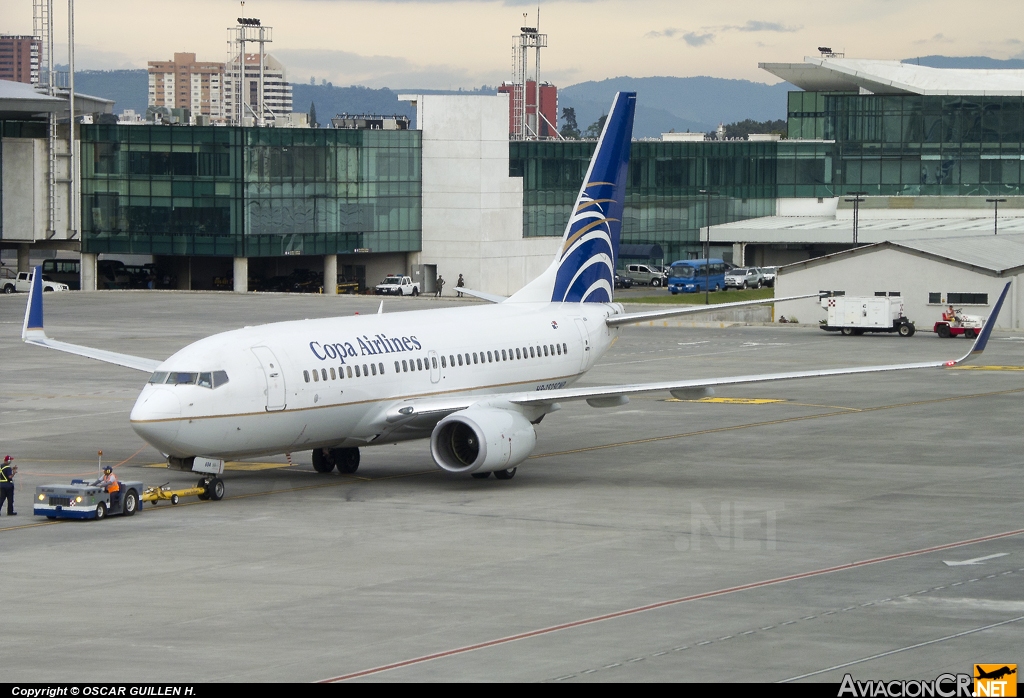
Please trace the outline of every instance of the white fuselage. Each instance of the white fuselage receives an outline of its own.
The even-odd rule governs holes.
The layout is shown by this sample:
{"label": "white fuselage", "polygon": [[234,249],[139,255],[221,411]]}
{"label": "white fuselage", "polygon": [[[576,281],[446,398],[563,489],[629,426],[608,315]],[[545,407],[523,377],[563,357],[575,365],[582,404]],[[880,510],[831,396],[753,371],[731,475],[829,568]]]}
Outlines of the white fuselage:
{"label": "white fuselage", "polygon": [[[580,378],[613,342],[618,330],[607,326],[604,318],[622,311],[617,304],[575,303],[505,303],[492,305],[282,322],[224,332],[193,343],[167,359],[153,376],[169,373],[172,380],[145,386],[131,413],[131,425],[142,438],[167,455],[184,458],[199,455],[222,458],[268,455],[318,448],[351,447],[428,437],[439,416],[410,423],[389,418],[403,402],[411,399],[436,401],[461,396],[563,388]],[[177,374],[209,374],[225,371],[228,381],[213,388],[193,383],[176,384]]]}

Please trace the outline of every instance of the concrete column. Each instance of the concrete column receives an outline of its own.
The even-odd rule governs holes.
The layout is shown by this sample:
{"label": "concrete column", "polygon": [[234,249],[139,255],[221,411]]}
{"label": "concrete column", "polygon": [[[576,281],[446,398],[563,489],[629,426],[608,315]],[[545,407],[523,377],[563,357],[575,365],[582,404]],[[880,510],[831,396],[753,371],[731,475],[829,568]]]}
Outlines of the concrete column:
{"label": "concrete column", "polygon": [[18,245],[17,252],[17,268],[18,272],[26,272],[30,271],[30,246],[26,244]]}
{"label": "concrete column", "polygon": [[97,263],[98,255],[93,253],[81,253],[81,273],[80,288],[84,291],[93,291],[97,290]]}
{"label": "concrete column", "polygon": [[733,243],[733,258],[732,263],[737,266],[740,267],[744,266],[744,262],[743,258],[745,245],[744,243]]}
{"label": "concrete column", "polygon": [[246,293],[248,290],[248,280],[247,275],[248,263],[248,259],[244,257],[237,257],[233,259],[233,291],[237,293]]}
{"label": "concrete column", "polygon": [[329,295],[337,295],[337,255],[334,254],[324,255],[324,282],[323,293]]}

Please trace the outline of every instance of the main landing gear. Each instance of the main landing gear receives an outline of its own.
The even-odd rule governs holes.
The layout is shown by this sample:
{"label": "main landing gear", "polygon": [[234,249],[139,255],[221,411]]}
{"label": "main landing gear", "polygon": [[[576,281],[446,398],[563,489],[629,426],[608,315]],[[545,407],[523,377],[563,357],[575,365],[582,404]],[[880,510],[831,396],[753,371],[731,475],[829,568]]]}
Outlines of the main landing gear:
{"label": "main landing gear", "polygon": [[318,473],[326,474],[331,472],[337,467],[340,474],[353,474],[358,470],[360,459],[360,453],[358,448],[340,448],[338,449],[313,449],[312,454],[312,462],[314,470]]}
{"label": "main landing gear", "polygon": [[[512,468],[510,469],[495,471],[493,473],[496,478],[500,480],[511,480],[515,475],[517,468]],[[486,479],[490,477],[491,472],[485,472],[483,473],[471,473],[471,477],[475,479]]]}

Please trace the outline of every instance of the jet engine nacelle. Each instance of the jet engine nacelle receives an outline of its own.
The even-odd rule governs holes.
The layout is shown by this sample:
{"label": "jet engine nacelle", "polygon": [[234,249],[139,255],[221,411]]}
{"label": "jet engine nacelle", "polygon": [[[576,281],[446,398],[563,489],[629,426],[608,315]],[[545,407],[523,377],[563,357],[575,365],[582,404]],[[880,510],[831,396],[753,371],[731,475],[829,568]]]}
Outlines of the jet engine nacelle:
{"label": "jet engine nacelle", "polygon": [[536,434],[533,426],[527,418],[517,411],[490,407],[471,407],[451,414],[440,421],[433,430],[431,437],[431,454],[438,466],[444,470],[455,473],[486,473],[514,468],[531,454],[536,444]]}

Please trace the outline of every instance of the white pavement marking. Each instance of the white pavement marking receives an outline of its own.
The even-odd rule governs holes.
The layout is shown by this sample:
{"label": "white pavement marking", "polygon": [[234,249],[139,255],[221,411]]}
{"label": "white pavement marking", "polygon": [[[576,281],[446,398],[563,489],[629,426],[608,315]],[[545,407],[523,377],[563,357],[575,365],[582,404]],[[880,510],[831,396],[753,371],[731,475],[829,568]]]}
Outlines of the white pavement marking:
{"label": "white pavement marking", "polygon": [[824,669],[781,680],[779,683],[787,683],[815,676],[851,666],[907,651],[965,636],[1024,620],[1024,615],[1011,619],[931,640],[877,654]]}
{"label": "white pavement marking", "polygon": [[977,565],[984,564],[985,561],[1002,557],[1009,555],[1009,553],[997,553],[962,561],[943,561],[946,566],[956,566]]}

